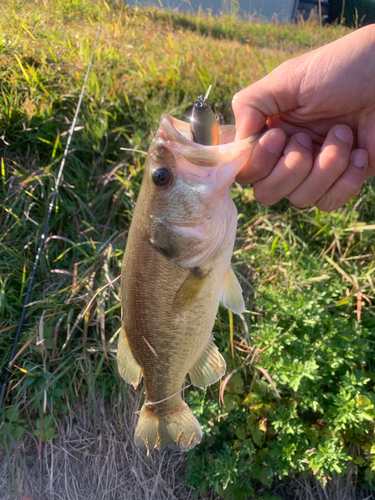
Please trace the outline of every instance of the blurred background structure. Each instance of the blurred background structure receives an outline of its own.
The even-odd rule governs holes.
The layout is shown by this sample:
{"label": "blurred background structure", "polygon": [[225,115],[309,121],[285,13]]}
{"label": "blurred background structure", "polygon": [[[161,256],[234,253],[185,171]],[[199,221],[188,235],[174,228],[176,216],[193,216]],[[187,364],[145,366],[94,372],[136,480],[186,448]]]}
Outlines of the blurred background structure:
{"label": "blurred background structure", "polygon": [[181,12],[191,11],[198,12],[200,8],[206,13],[216,16],[222,14],[237,14],[247,17],[257,18],[266,22],[279,22],[284,23],[295,22],[302,18],[306,20],[313,18],[319,19],[322,24],[336,22],[350,26],[358,27],[375,21],[375,0],[129,0],[125,3],[133,5],[139,4],[144,5],[152,5]]}

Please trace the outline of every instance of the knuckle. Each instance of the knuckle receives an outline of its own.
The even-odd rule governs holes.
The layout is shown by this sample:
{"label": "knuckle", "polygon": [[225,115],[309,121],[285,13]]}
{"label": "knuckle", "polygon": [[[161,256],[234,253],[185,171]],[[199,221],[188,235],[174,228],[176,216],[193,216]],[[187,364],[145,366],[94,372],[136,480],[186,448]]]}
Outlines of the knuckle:
{"label": "knuckle", "polygon": [[247,101],[247,97],[246,99],[247,93],[247,88],[246,88],[239,91],[233,96],[232,101],[232,105],[233,111],[234,109],[242,107]]}
{"label": "knuckle", "polygon": [[271,188],[264,183],[263,183],[259,181],[259,182],[254,183],[253,188],[254,197],[261,203],[265,205],[272,205],[278,202],[281,198],[276,195],[275,194]]}
{"label": "knuckle", "polygon": [[359,194],[360,191],[362,186],[362,181],[358,179],[354,179],[342,178],[340,185],[341,197],[342,198],[346,200],[343,203],[343,204],[347,202],[351,198]]}
{"label": "knuckle", "polygon": [[293,171],[300,177],[305,177],[310,171],[312,167],[312,156],[307,153],[298,152],[294,151],[287,154],[285,158],[285,164],[288,169]]}
{"label": "knuckle", "polygon": [[315,203],[315,205],[319,210],[327,212],[333,211],[341,206],[338,200],[332,200],[332,197],[331,197],[328,192],[327,194]]}
{"label": "knuckle", "polygon": [[298,191],[296,192],[292,192],[288,197],[290,202],[294,205],[301,208],[304,208],[312,204],[314,201],[307,198],[307,196],[303,193],[299,193]]}
{"label": "knuckle", "polygon": [[324,148],[320,156],[319,161],[322,169],[327,170],[344,170],[349,160],[350,150],[345,151],[341,148],[337,148],[336,146],[331,145]]}
{"label": "knuckle", "polygon": [[268,176],[271,169],[272,171],[272,166],[266,166],[259,161],[246,163],[246,165],[243,168],[235,180],[241,184],[247,184],[254,183],[263,179]]}
{"label": "knuckle", "polygon": [[[340,201],[343,200],[340,206],[347,202],[353,197],[359,194],[364,181],[364,176],[362,175],[358,175],[358,170],[354,170],[348,171],[344,173],[334,187],[335,189],[335,195],[337,192],[337,197]],[[359,172],[361,174],[364,172]]]}
{"label": "knuckle", "polygon": [[241,102],[241,96],[240,98],[241,91],[235,94],[232,99],[232,108],[234,109],[238,106],[240,106]]}
{"label": "knuckle", "polygon": [[341,207],[346,203],[352,198],[359,194],[362,184],[358,181],[342,178],[339,184],[335,186],[330,190],[319,200],[315,204],[318,209],[327,212],[335,210]]}
{"label": "knuckle", "polygon": [[269,169],[265,169],[264,166],[257,162],[251,165],[251,174],[253,181],[253,182],[258,181],[264,178],[268,175],[269,171]]}

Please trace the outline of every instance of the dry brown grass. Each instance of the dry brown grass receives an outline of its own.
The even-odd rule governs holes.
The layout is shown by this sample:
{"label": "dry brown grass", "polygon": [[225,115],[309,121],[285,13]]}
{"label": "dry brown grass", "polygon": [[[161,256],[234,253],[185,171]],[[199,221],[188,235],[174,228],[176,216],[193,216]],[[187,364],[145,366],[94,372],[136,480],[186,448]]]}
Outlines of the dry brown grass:
{"label": "dry brown grass", "polygon": [[[3,449],[0,455],[0,499],[11,500],[17,497],[17,489],[20,499],[45,500],[115,500],[120,499],[133,500],[189,500],[193,498],[193,490],[184,485],[184,454],[170,452],[151,452],[149,456],[137,449],[133,442],[137,398],[129,394],[126,406],[119,400],[117,404],[104,408],[97,397],[97,403],[105,436],[101,434],[99,425],[93,409],[83,405],[77,408],[71,408],[69,413],[59,420],[59,438],[47,440],[43,445],[41,455],[38,459],[38,439],[27,433],[18,443],[18,449],[22,458],[27,464],[29,479],[14,448],[7,451]],[[5,494],[4,490],[14,493]]]}
{"label": "dry brown grass", "polygon": [[375,495],[367,489],[362,489],[359,484],[357,475],[358,471],[357,467],[350,465],[347,475],[338,475],[334,477],[323,486],[315,476],[303,477],[296,478],[282,482],[276,492],[282,500],[375,500]]}
{"label": "dry brown grass", "polygon": [[[13,449],[8,453],[3,449],[0,455],[0,491],[8,490],[10,494],[0,493],[0,500],[12,500],[17,497],[22,500],[193,500],[193,489],[184,485],[184,454],[169,452],[151,452],[149,456],[135,447],[133,441],[135,422],[135,410],[138,404],[138,398],[134,394],[128,396],[128,404],[124,405],[120,400],[117,405],[104,408],[98,403],[105,434],[104,439],[99,429],[100,425],[95,425],[94,410],[83,405],[77,408],[72,408],[69,414],[59,420],[59,439],[48,439],[43,446],[40,458],[38,458],[38,440],[28,433],[18,443],[19,454]],[[348,474],[335,477],[324,486],[313,476],[282,480],[271,493],[281,500],[374,500],[375,495],[368,490],[363,490],[358,486],[357,467],[351,466]],[[212,500],[218,497],[212,492],[209,497],[199,495],[197,499]],[[25,473],[25,466],[20,463],[19,455],[27,462],[28,478]],[[260,491],[257,500],[264,500]]]}

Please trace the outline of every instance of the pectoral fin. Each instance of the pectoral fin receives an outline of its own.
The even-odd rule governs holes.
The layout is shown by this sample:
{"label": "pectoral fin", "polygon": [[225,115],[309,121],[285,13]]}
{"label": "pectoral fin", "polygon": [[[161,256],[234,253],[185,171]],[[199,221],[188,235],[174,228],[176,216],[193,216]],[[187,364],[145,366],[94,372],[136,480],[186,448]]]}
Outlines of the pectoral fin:
{"label": "pectoral fin", "polygon": [[175,305],[183,308],[191,306],[195,301],[199,295],[208,274],[202,274],[198,268],[193,269],[182,285],[180,287],[176,294],[174,301]]}
{"label": "pectoral fin", "polygon": [[130,384],[135,388],[136,388],[141,380],[142,376],[142,372],[141,368],[135,359],[131,351],[127,340],[124,326],[122,326],[120,332],[117,353],[117,359],[119,372],[121,376],[126,382]]}
{"label": "pectoral fin", "polygon": [[229,268],[224,277],[222,288],[220,296],[220,300],[224,305],[228,309],[237,314],[242,314],[245,309],[245,305],[244,300],[242,294],[242,289],[232,269],[233,268]]}
{"label": "pectoral fin", "polygon": [[196,386],[201,387],[205,387],[214,383],[220,379],[224,375],[226,368],[226,363],[214,342],[212,337],[211,337],[207,346],[198,360],[189,372],[191,383]]}

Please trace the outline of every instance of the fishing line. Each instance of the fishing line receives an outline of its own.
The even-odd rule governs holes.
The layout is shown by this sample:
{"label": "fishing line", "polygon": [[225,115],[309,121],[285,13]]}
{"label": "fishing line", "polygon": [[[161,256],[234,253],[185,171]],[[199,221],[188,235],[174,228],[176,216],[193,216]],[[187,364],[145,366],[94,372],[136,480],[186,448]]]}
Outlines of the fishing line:
{"label": "fishing line", "polygon": [[183,391],[191,386],[193,384],[189,384],[189,385],[185,387],[186,386],[182,387],[179,391],[177,391],[173,394],[172,395],[158,401],[153,402],[149,402],[143,403],[147,406],[150,406],[155,405],[168,400],[172,398]]}
{"label": "fishing line", "polygon": [[[145,402],[144,405],[146,406],[150,406],[158,404],[166,401],[172,398],[183,391],[192,386],[192,384],[187,385],[189,386],[185,386],[180,389],[170,396],[167,397],[158,401],[152,402]],[[141,411],[136,411],[133,413],[138,414],[142,411],[140,410]],[[203,389],[202,387],[201,389]]]}
{"label": "fishing line", "polygon": [[208,98],[209,95],[212,87],[212,85],[209,85],[209,86],[208,90],[207,90],[205,95],[203,99],[204,104]]}
{"label": "fishing line", "polygon": [[101,29],[101,25],[98,30],[84,82],[81,92],[76,110],[70,130],[67,142],[55,185],[51,202],[50,203],[47,218],[41,238],[30,281],[20,319],[9,360],[5,370],[4,379],[0,395],[0,410],[2,406],[5,398],[8,381],[11,373],[10,369],[14,357],[21,332],[27,308],[30,298],[35,279],[36,273],[44,247],[49,225],[63,173],[67,156],[69,152],[70,145],[73,134],[82,102],[84,93],[92,65],[95,52]]}

